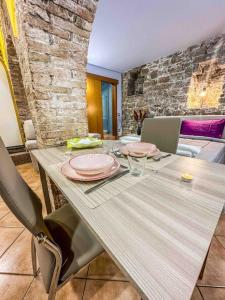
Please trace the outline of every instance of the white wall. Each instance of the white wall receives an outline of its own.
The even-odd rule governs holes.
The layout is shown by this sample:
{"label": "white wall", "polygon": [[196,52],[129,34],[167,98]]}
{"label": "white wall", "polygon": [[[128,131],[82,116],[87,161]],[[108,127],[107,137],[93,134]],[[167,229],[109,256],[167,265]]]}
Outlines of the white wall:
{"label": "white wall", "polygon": [[5,69],[1,62],[0,63],[0,136],[2,137],[3,141],[7,147],[10,146],[22,145],[22,141],[21,137],[17,120],[15,111],[9,85]]}
{"label": "white wall", "polygon": [[87,64],[87,72],[90,73],[97,75],[103,76],[118,80],[117,91],[117,111],[118,129],[118,134],[119,136],[122,132],[122,80],[121,73],[103,68],[91,64]]}

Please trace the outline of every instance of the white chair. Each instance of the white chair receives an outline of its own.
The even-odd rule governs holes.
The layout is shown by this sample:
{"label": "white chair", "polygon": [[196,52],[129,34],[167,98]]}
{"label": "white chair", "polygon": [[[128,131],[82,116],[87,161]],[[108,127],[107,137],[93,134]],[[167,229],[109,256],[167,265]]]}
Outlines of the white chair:
{"label": "white chair", "polygon": [[38,148],[37,143],[36,136],[32,120],[25,120],[23,126],[26,140],[25,145],[26,150],[29,152],[33,166],[33,167],[37,172],[38,170],[38,166],[36,161],[34,157],[30,151]]}

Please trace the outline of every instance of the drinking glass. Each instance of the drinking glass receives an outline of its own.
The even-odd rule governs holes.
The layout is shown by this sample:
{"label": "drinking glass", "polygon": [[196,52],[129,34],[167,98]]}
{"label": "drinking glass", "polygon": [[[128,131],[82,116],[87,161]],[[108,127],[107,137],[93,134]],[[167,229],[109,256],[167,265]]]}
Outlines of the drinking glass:
{"label": "drinking glass", "polygon": [[147,161],[147,155],[146,153],[138,156],[136,156],[131,153],[129,153],[128,158],[129,165],[130,169],[130,174],[134,176],[140,176],[144,174],[145,166],[145,165]]}
{"label": "drinking glass", "polygon": [[72,147],[68,147],[66,144],[66,151],[64,152],[64,156],[66,160],[68,160],[72,157],[73,153],[72,151]]}
{"label": "drinking glass", "polygon": [[103,153],[106,154],[110,154],[112,150],[112,143],[109,141],[105,140],[104,142],[103,140]]}

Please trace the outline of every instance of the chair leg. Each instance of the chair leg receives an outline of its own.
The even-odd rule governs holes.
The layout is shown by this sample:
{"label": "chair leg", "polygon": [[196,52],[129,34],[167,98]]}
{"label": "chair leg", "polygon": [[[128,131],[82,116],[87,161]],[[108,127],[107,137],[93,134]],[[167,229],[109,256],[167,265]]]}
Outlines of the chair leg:
{"label": "chair leg", "polygon": [[35,278],[38,274],[37,265],[37,263],[36,249],[35,246],[34,239],[32,236],[31,243],[31,252],[32,260],[33,274]]}
{"label": "chair leg", "polygon": [[48,300],[55,300],[56,294],[56,288],[55,290],[51,290],[49,293],[48,298]]}

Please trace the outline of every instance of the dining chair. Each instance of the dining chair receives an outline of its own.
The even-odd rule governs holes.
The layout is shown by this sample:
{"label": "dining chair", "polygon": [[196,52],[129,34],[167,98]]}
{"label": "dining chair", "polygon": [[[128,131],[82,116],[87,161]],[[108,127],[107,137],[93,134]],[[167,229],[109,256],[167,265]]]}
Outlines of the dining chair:
{"label": "dining chair", "polygon": [[141,141],[144,142],[148,142],[156,145],[159,150],[161,151],[176,154],[179,138],[181,122],[180,118],[172,117],[156,117],[154,118],[147,118],[144,120],[142,132],[141,137]]}
{"label": "dining chair", "polygon": [[56,291],[72,278],[74,274],[78,272],[83,267],[99,255],[104,250],[96,239],[94,235],[87,227],[71,206],[68,203],[43,219],[42,213],[42,205],[40,199],[24,181],[16,169],[0,136],[0,194],[8,207],[19,220],[32,234],[31,247],[32,261],[34,276],[38,275],[37,262],[38,261],[46,292],[49,294],[48,299],[51,300],[55,299]]}

